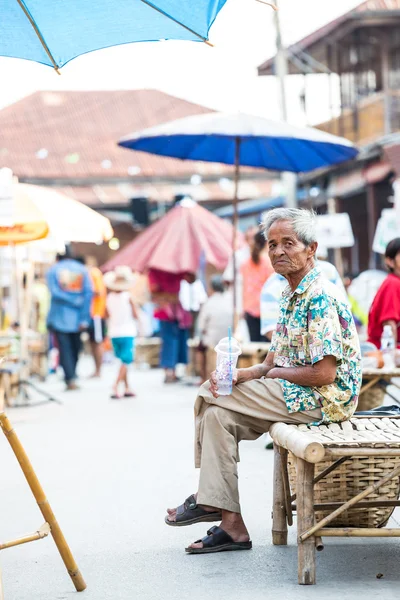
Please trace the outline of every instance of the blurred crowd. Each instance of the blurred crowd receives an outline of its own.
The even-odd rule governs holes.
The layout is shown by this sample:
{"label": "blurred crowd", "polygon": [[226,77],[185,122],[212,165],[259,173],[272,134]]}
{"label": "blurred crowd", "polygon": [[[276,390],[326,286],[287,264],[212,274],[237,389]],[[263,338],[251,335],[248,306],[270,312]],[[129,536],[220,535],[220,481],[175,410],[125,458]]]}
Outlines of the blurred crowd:
{"label": "blurred crowd", "polygon": [[[169,273],[151,269],[144,275],[132,272],[130,268],[122,265],[103,275],[92,256],[84,258],[67,253],[58,256],[44,278],[36,277],[33,286],[33,313],[30,326],[48,342],[49,371],[62,370],[67,390],[78,390],[77,365],[83,346],[93,358],[93,377],[101,377],[103,363],[115,356],[120,363],[110,395],[115,399],[134,396],[130,367],[135,361],[135,349],[148,338],[160,339],[159,365],[165,372],[164,383],[169,384],[180,380],[177,366],[195,362],[198,377],[204,381],[215,366],[215,347],[220,339],[227,336],[229,328],[241,343],[268,343],[273,335],[278,316],[279,301],[286,284],[286,279],[272,270],[265,239],[256,226],[245,231],[245,244],[235,252],[237,275],[234,290],[233,257],[223,273]],[[354,278],[340,276],[334,265],[326,260],[326,253],[319,251],[317,263],[324,276],[347,295],[361,340],[370,351],[380,349],[384,336],[395,348],[399,345],[398,326],[400,319],[400,237],[388,243],[385,258],[386,271],[374,270],[365,271]],[[234,316],[234,294],[236,298],[236,312]],[[18,329],[18,322],[9,328]]]}

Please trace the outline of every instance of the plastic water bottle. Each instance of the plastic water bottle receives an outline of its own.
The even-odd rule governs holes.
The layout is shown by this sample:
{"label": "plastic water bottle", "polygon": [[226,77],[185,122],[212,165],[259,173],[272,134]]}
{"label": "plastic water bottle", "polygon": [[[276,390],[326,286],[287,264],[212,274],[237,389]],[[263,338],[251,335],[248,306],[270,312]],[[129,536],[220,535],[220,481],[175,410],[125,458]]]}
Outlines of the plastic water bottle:
{"label": "plastic water bottle", "polygon": [[384,363],[384,367],[391,369],[395,367],[395,340],[393,334],[392,329],[390,325],[384,325],[383,332],[381,338],[381,349],[383,357]]}

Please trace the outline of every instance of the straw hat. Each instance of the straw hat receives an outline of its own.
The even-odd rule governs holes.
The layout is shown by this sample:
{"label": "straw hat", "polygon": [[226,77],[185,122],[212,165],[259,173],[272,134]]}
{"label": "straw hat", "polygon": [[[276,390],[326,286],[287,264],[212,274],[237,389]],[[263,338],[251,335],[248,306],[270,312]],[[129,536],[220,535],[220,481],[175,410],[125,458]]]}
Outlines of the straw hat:
{"label": "straw hat", "polygon": [[107,272],[104,276],[104,282],[107,288],[113,291],[125,291],[130,289],[134,283],[135,277],[130,267],[126,266],[117,266],[114,271]]}

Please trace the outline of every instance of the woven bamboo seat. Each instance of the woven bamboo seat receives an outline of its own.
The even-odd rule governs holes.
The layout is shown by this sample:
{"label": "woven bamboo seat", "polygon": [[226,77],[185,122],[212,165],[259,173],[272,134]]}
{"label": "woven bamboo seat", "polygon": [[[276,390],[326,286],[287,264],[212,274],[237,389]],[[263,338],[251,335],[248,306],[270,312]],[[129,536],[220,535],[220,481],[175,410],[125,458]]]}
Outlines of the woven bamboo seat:
{"label": "woven bamboo seat", "polygon": [[[378,481],[395,467],[400,465],[400,455],[389,458],[384,456],[354,456],[349,458],[314,486],[314,499],[316,504],[339,502],[346,502],[358,493]],[[381,447],[400,448],[400,419],[391,419],[387,418],[379,419],[354,418],[350,421],[339,424],[321,425],[317,427],[302,425],[297,426],[298,430],[308,433],[329,448],[339,447],[350,447],[377,448]],[[382,507],[360,508],[355,507],[346,511],[331,522],[331,526],[360,527],[380,527],[386,524],[393,512],[395,507]],[[369,496],[369,500],[398,500],[400,493],[400,478],[395,478]],[[289,453],[288,461],[290,485],[294,494],[296,488],[296,473],[293,454]],[[324,460],[316,464],[316,476],[332,464],[333,460]],[[316,510],[316,516],[319,520],[331,512],[328,510]]]}
{"label": "woven bamboo seat", "polygon": [[277,545],[287,545],[287,525],[293,525],[293,513],[297,512],[298,546],[298,575],[300,584],[314,584],[316,579],[315,548],[323,549],[322,537],[400,537],[400,529],[388,529],[384,527],[396,506],[400,506],[400,417],[359,417],[340,424],[304,425],[290,425],[276,422],[269,431],[274,443],[274,493],[273,516],[273,543]]}

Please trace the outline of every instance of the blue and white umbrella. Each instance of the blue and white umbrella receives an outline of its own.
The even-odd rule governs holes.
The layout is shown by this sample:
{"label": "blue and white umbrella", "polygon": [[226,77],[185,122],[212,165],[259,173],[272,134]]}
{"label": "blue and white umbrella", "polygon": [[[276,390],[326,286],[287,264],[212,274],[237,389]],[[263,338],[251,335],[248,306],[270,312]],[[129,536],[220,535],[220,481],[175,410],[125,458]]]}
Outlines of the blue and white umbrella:
{"label": "blue and white umbrella", "polygon": [[233,248],[235,248],[235,234],[237,226],[237,208],[239,173],[240,166],[259,167],[275,171],[301,173],[343,162],[354,158],[359,151],[347,140],[313,128],[300,128],[287,123],[265,119],[261,117],[242,114],[235,115],[214,112],[193,116],[173,121],[125,136],[117,144],[128,149],[187,160],[215,162],[235,165],[235,181],[233,226]]}
{"label": "blue and white umbrella", "polygon": [[231,115],[217,112],[193,116],[173,121],[125,136],[119,141],[119,145],[126,148],[187,160],[216,162],[234,165],[238,162],[239,166],[259,167],[276,171],[289,171],[297,173],[310,171],[352,159],[357,155],[357,149],[347,140],[313,128],[300,128],[284,122],[269,120],[260,117],[243,114]]}
{"label": "blue and white umbrella", "polygon": [[31,60],[51,66],[57,70],[78,56],[99,49],[133,42],[154,41],[165,39],[200,41],[207,42],[210,27],[227,0],[98,0],[13,0],[0,0],[0,56],[4,56]]}

